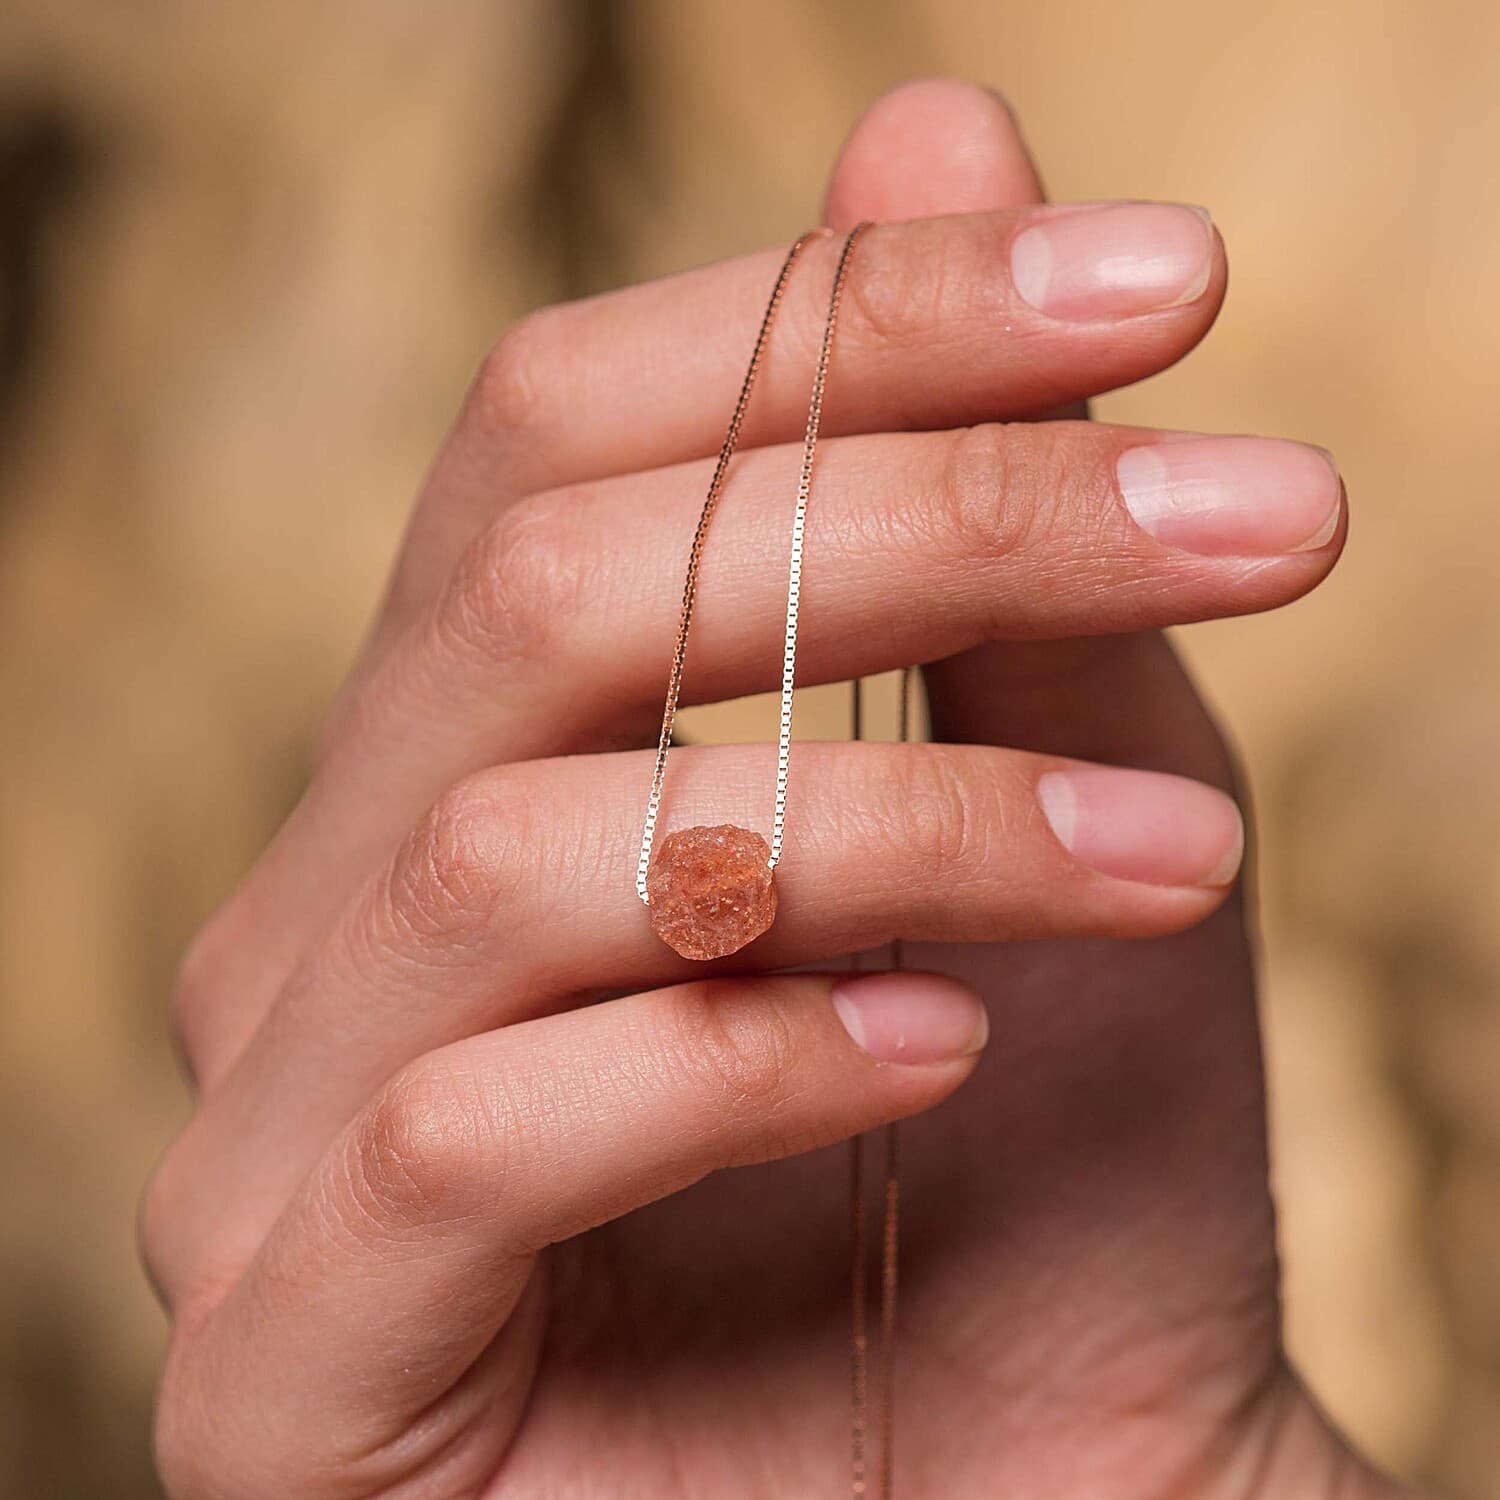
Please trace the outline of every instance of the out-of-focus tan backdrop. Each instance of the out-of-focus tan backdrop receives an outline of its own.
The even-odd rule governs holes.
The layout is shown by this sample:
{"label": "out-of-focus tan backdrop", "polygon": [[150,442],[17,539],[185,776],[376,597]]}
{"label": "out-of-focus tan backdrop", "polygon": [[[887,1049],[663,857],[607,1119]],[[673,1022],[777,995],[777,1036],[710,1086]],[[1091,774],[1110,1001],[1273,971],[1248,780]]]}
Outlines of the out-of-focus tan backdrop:
{"label": "out-of-focus tan backdrop", "polygon": [[[1184,368],[1099,403],[1110,419],[1310,437],[1339,453],[1353,500],[1353,540],[1332,584],[1283,615],[1192,630],[1185,643],[1249,760],[1263,833],[1268,1028],[1292,1349],[1332,1412],[1384,1461],[1474,1500],[1500,1496],[1500,724],[1492,671],[1500,629],[1495,473],[1500,10],[1483,0],[999,3],[978,0],[698,3],[262,0],[254,6],[116,6],[97,0],[10,0],[0,43],[0,1403],[0,1496],[152,1496],[144,1434],[163,1325],[133,1263],[132,1206],[146,1169],[187,1108],[164,1026],[164,996],[182,943],[253,857],[297,792],[318,713],[351,655],[422,470],[486,342],[527,307],[786,238],[815,213],[821,176],[849,121],[880,88],[912,71],[955,71],[999,85],[1016,104],[1057,197],[1158,197],[1211,204],[1231,250],[1231,292],[1217,331]],[[826,698],[801,725],[838,732]]]}

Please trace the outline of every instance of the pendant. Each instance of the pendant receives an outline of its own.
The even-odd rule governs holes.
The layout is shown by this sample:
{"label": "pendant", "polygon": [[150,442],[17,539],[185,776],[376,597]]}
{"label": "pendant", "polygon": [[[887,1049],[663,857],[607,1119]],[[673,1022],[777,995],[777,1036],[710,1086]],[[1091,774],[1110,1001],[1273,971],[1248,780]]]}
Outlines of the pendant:
{"label": "pendant", "polygon": [[776,915],[777,899],[768,843],[757,833],[728,824],[687,828],[664,837],[648,872],[646,883],[649,918],[653,931],[680,956],[699,962],[725,957],[740,950],[769,929]]}
{"label": "pendant", "polygon": [[652,854],[699,581],[704,539],[723,490],[773,323],[792,270],[806,245],[829,231],[819,229],[799,238],[788,252],[771,295],[689,549],[680,615],[636,870],[636,890],[657,936],[680,956],[697,961],[717,960],[737,952],[770,929],[778,907],[773,872],[781,857],[786,815],[805,528],[826,385],[840,303],[854,247],[869,225],[866,221],[848,232],[837,262],[813,382],[791,529],[774,804],[771,841],[736,825],[695,826],[672,834]]}

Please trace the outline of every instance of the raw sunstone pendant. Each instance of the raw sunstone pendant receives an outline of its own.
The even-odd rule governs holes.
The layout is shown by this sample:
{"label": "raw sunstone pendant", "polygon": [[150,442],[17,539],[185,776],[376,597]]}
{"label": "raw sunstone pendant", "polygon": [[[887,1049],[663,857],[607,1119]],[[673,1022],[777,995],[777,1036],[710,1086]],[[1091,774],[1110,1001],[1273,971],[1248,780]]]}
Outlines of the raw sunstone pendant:
{"label": "raw sunstone pendant", "polygon": [[709,826],[699,825],[675,832],[663,839],[650,866],[646,881],[650,924],[654,932],[680,956],[700,962],[733,955],[769,929],[775,919],[777,899],[768,843],[758,834],[731,824]]}
{"label": "raw sunstone pendant", "polygon": [[788,252],[770,297],[689,548],[681,608],[636,869],[636,893],[647,908],[651,930],[678,955],[699,962],[735,954],[770,929],[778,908],[773,874],[781,857],[785,831],[805,529],[826,384],[840,303],[854,247],[870,224],[860,223],[846,235],[837,263],[812,385],[790,539],[775,788],[770,840],[733,824],[699,825],[666,835],[658,849],[654,844],[696,599],[705,538],[726,481],[773,324],[793,268],[806,246],[829,232],[818,229],[797,239]]}

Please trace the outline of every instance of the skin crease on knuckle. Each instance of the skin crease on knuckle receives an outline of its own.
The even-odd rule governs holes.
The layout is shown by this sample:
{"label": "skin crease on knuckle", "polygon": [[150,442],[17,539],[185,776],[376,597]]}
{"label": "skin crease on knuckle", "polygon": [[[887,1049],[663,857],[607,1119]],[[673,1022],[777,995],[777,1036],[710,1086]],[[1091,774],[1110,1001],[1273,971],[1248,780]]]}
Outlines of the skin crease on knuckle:
{"label": "skin crease on knuckle", "polygon": [[894,764],[896,773],[882,803],[898,828],[898,833],[913,868],[929,872],[934,887],[949,892],[994,867],[995,846],[1006,839],[1006,797],[997,777],[968,774],[953,758],[940,753],[925,757],[898,756]]}
{"label": "skin crease on knuckle", "polygon": [[754,987],[748,990],[731,982],[709,980],[670,993],[657,1037],[658,1056],[665,1075],[686,1080],[689,1094],[714,1098],[715,1108],[703,1111],[703,1118],[715,1120],[717,1129],[730,1141],[742,1134],[745,1121],[764,1123],[785,1108],[806,1040],[785,1008]]}
{"label": "skin crease on knuckle", "polygon": [[546,307],[529,314],[512,324],[484,357],[469,389],[461,418],[462,426],[474,425],[485,434],[507,443],[538,433],[546,423],[550,406],[547,393],[554,345],[553,330],[559,314]]}
{"label": "skin crease on knuckle", "polygon": [[574,613],[598,581],[588,562],[599,555],[593,547],[570,545],[561,509],[568,503],[566,490],[512,507],[496,518],[464,552],[432,618],[438,662],[455,656],[459,661],[556,672],[565,664],[560,660]]}
{"label": "skin crease on knuckle", "polygon": [[1005,309],[999,269],[1004,263],[1006,219],[996,216],[978,216],[966,222],[944,221],[877,228],[867,241],[861,274],[849,281],[847,295],[855,316],[845,323],[851,343],[870,346],[876,356],[897,356],[919,345],[927,358],[941,351],[934,348],[934,330],[982,328],[996,322]]}
{"label": "skin crease on knuckle", "polygon": [[1016,426],[1005,424],[982,424],[948,433],[933,507],[937,523],[935,540],[954,556],[960,569],[1005,562],[1031,545],[1042,519],[1041,511],[1052,491],[1039,488],[1040,477],[1032,460],[1033,444]]}
{"label": "skin crease on knuckle", "polygon": [[[872,868],[895,877],[890,889],[882,877],[882,900],[890,907],[892,926],[903,924],[928,936],[953,923],[955,908],[974,903],[993,910],[1007,903],[997,897],[1009,877],[996,874],[1014,861],[1008,846],[1008,801],[1013,794],[1002,753],[967,750],[956,756],[942,747],[924,746],[913,749],[885,748],[857,759],[858,791],[842,809],[828,808],[841,822],[853,818],[862,825],[858,842],[870,848],[899,851],[899,858]],[[972,923],[972,913],[960,921]]]}
{"label": "skin crease on knuckle", "polygon": [[532,791],[514,771],[499,770],[477,774],[449,789],[419,822],[391,863],[383,899],[374,906],[372,943],[409,961],[416,956],[439,967],[485,949],[497,921],[513,911],[532,888],[537,872],[534,852],[547,820]]}
{"label": "skin crease on knuckle", "polygon": [[428,1058],[406,1069],[383,1088],[346,1138],[345,1168],[338,1178],[345,1212],[333,1211],[361,1239],[422,1241],[440,1232],[445,1225],[460,1224],[485,1211],[491,1185],[503,1175],[505,1143],[513,1137],[512,1121],[497,1121],[491,1101],[473,1076]]}

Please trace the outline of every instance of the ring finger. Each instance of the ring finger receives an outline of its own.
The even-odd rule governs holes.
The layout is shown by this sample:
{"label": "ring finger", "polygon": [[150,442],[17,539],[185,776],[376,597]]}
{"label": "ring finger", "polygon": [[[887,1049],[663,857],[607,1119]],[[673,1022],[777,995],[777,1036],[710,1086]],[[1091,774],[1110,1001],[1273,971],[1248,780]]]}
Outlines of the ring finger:
{"label": "ring finger", "polygon": [[[798,657],[798,684],[835,681],[950,655],[986,640],[1060,639],[1117,633],[1255,611],[1288,602],[1324,576],[1342,515],[1340,479],[1326,453],[1303,444],[1245,437],[1190,437],[1079,421],[838,439],[823,451],[801,580],[807,616]],[[404,635],[350,707],[357,735],[331,721],[327,781],[351,782],[361,761],[377,762],[388,818],[400,829],[444,786],[480,766],[653,738],[678,607],[683,556],[701,494],[705,467],[697,464],[543,494],[518,505],[477,539],[431,609]],[[704,556],[683,702],[717,701],[773,688],[781,679],[789,500],[797,452],[784,447],[745,454]]]}

